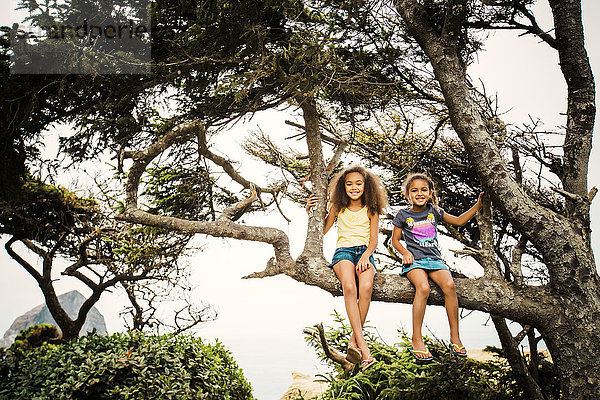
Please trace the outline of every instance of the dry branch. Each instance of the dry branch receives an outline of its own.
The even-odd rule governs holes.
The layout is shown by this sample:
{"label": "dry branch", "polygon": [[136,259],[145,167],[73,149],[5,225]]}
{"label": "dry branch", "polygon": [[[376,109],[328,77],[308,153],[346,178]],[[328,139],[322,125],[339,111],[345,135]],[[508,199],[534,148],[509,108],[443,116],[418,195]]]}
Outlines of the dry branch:
{"label": "dry branch", "polygon": [[345,354],[330,346],[326,339],[324,329],[322,323],[314,325],[317,330],[305,328],[303,331],[304,333],[312,336],[320,345],[325,353],[326,357],[330,359],[341,366],[346,373],[348,373],[356,366],[345,359],[346,355]]}

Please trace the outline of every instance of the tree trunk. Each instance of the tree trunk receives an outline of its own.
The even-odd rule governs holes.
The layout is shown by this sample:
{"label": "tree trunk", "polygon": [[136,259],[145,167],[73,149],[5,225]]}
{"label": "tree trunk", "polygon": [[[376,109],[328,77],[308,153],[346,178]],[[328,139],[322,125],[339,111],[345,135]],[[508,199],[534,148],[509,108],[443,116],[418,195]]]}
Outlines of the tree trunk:
{"label": "tree trunk", "polygon": [[85,318],[73,320],[69,316],[60,303],[51,282],[47,282],[47,283],[39,285],[44,296],[46,305],[50,313],[56,322],[62,334],[62,340],[66,341],[77,338],[85,322]]}
{"label": "tree trunk", "polygon": [[[565,142],[563,146],[564,152],[561,180],[564,189],[568,192],[582,196],[587,196],[588,163],[592,145],[592,134],[596,112],[594,79],[584,43],[584,37],[581,4],[580,0],[549,0],[554,19],[556,42],[561,68],[567,87],[567,118]],[[576,206],[570,202],[571,207]]]}
{"label": "tree trunk", "polygon": [[535,330],[531,329],[527,334],[530,352],[530,367],[529,369],[532,377],[539,385],[539,367],[541,363],[539,354],[538,349],[538,340],[535,335]]}
{"label": "tree trunk", "polygon": [[538,384],[529,371],[524,360],[519,351],[518,345],[513,338],[504,318],[493,314],[490,314],[501,342],[501,344],[505,354],[504,354],[517,378],[517,379],[528,394],[530,399],[540,400],[544,400],[544,397]]}
{"label": "tree trunk", "polygon": [[325,165],[322,147],[318,112],[315,99],[311,96],[297,95],[296,98],[303,112],[306,128],[306,139],[309,150],[310,166],[310,171],[313,194],[318,195],[318,204],[314,207],[309,216],[308,231],[306,238],[305,245],[302,253],[302,257],[318,257],[323,255],[323,220],[326,213],[327,193],[327,176],[325,172]]}
{"label": "tree trunk", "polygon": [[556,310],[553,318],[538,328],[548,347],[560,379],[564,398],[585,400],[598,398],[600,391],[600,363],[597,358],[600,353],[600,330],[598,308],[600,297],[597,293],[581,293],[577,295],[573,294],[570,298],[565,298],[562,308]]}
{"label": "tree trunk", "polygon": [[42,292],[49,311],[59,328],[61,332],[63,340],[69,340],[78,337],[80,331],[85,321],[85,315],[75,320],[71,319],[60,303],[54,289],[51,277],[52,266],[54,261],[51,254],[47,253],[33,244],[33,243],[27,240],[21,240],[28,248],[40,256],[43,262],[42,275],[29,263],[13,250],[12,246],[18,239],[14,236],[5,243],[5,248],[8,254],[26,270],[36,281]]}

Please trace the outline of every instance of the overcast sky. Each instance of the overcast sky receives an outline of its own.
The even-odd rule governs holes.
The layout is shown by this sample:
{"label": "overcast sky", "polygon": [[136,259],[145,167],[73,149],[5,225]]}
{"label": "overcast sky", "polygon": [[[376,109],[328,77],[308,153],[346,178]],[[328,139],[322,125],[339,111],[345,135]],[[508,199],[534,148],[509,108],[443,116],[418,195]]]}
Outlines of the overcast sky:
{"label": "overcast sky", "polygon": [[[291,381],[291,371],[315,374],[327,371],[304,341],[301,329],[319,322],[331,322],[330,314],[335,309],[344,314],[343,301],[317,288],[303,285],[286,276],[249,280],[240,279],[243,275],[262,270],[273,253],[270,245],[202,237],[194,239],[205,248],[191,259],[196,299],[213,304],[219,312],[219,318],[197,330],[199,335],[210,340],[217,338],[229,348],[253,385],[257,399],[279,399]],[[564,124],[566,86],[560,73],[556,53],[532,37],[515,38],[515,32],[497,32],[486,43],[486,50],[479,54],[478,62],[470,68],[471,77],[483,79],[488,93],[498,93],[500,108],[508,111],[503,121],[517,124],[526,122],[529,115],[542,119],[548,129]],[[33,279],[2,251],[0,258],[2,277],[0,284],[0,336],[7,329],[15,318],[42,302],[42,296]],[[385,341],[392,343],[396,341],[395,330],[400,329],[410,330],[410,305],[374,303],[369,314],[370,324],[376,327]],[[293,255],[298,255],[302,248],[307,219],[304,210],[297,206],[284,203],[284,209],[293,222],[288,225],[278,213],[247,218],[246,223],[277,225],[290,235]],[[461,322],[462,340],[468,348],[481,348],[488,344],[499,344],[494,329],[483,325],[487,318],[482,313],[473,313]],[[587,50],[597,77],[600,64],[600,29],[597,22],[600,17],[600,3],[596,0],[583,0]],[[257,125],[267,132],[276,133],[290,129],[283,121],[290,116],[270,112],[235,129],[234,135],[241,135]],[[98,306],[106,319],[109,332],[123,329],[117,313],[123,299],[113,295],[102,296]],[[442,307],[428,307],[425,322],[431,333],[443,339],[448,337],[447,321]],[[599,137],[596,132],[590,168],[590,186],[600,186],[599,167]],[[592,209],[593,242],[595,253],[599,255],[600,200],[596,199]],[[233,151],[227,155],[241,160],[240,169],[251,175],[257,164],[241,152]],[[325,255],[330,258],[335,245],[335,229],[326,236]],[[58,285],[58,294],[75,287],[69,281]],[[550,26],[550,15],[547,9],[546,18],[541,20],[542,26]],[[442,241],[446,254],[453,245],[447,241]],[[6,13],[2,13],[0,25],[6,25]],[[450,257],[451,262],[463,263],[460,259]],[[260,182],[262,177],[246,176]],[[2,0],[3,9],[9,2]]]}

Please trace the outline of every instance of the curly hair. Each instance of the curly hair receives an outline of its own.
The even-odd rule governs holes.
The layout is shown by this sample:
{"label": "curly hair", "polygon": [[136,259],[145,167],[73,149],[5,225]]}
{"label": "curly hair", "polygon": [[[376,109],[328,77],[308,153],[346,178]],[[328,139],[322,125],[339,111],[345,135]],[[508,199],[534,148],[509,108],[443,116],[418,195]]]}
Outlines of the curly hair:
{"label": "curly hair", "polygon": [[369,211],[372,215],[377,214],[384,214],[384,209],[388,204],[387,192],[385,188],[382,184],[378,176],[360,166],[352,166],[343,170],[334,176],[329,185],[328,191],[330,204],[338,210],[348,207],[350,203],[350,197],[346,194],[345,184],[347,175],[354,172],[360,173],[363,177],[364,181],[364,191],[361,200],[363,206],[367,206]]}
{"label": "curly hair", "polygon": [[420,179],[426,181],[431,192],[431,201],[434,206],[438,207],[438,201],[434,182],[428,174],[420,172],[412,173],[408,174],[404,181],[403,186],[403,190],[406,198],[410,201],[409,192],[410,186],[413,181]]}

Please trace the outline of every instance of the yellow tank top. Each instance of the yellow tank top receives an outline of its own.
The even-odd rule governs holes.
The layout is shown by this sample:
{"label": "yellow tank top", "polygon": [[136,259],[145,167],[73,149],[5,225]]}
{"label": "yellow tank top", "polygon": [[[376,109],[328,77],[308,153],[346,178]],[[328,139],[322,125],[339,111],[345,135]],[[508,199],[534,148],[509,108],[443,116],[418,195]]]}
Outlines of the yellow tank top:
{"label": "yellow tank top", "polygon": [[339,213],[337,217],[338,233],[337,248],[344,247],[350,247],[364,245],[368,246],[370,238],[370,220],[368,214],[368,207],[365,206],[358,211],[351,211],[345,208]]}

